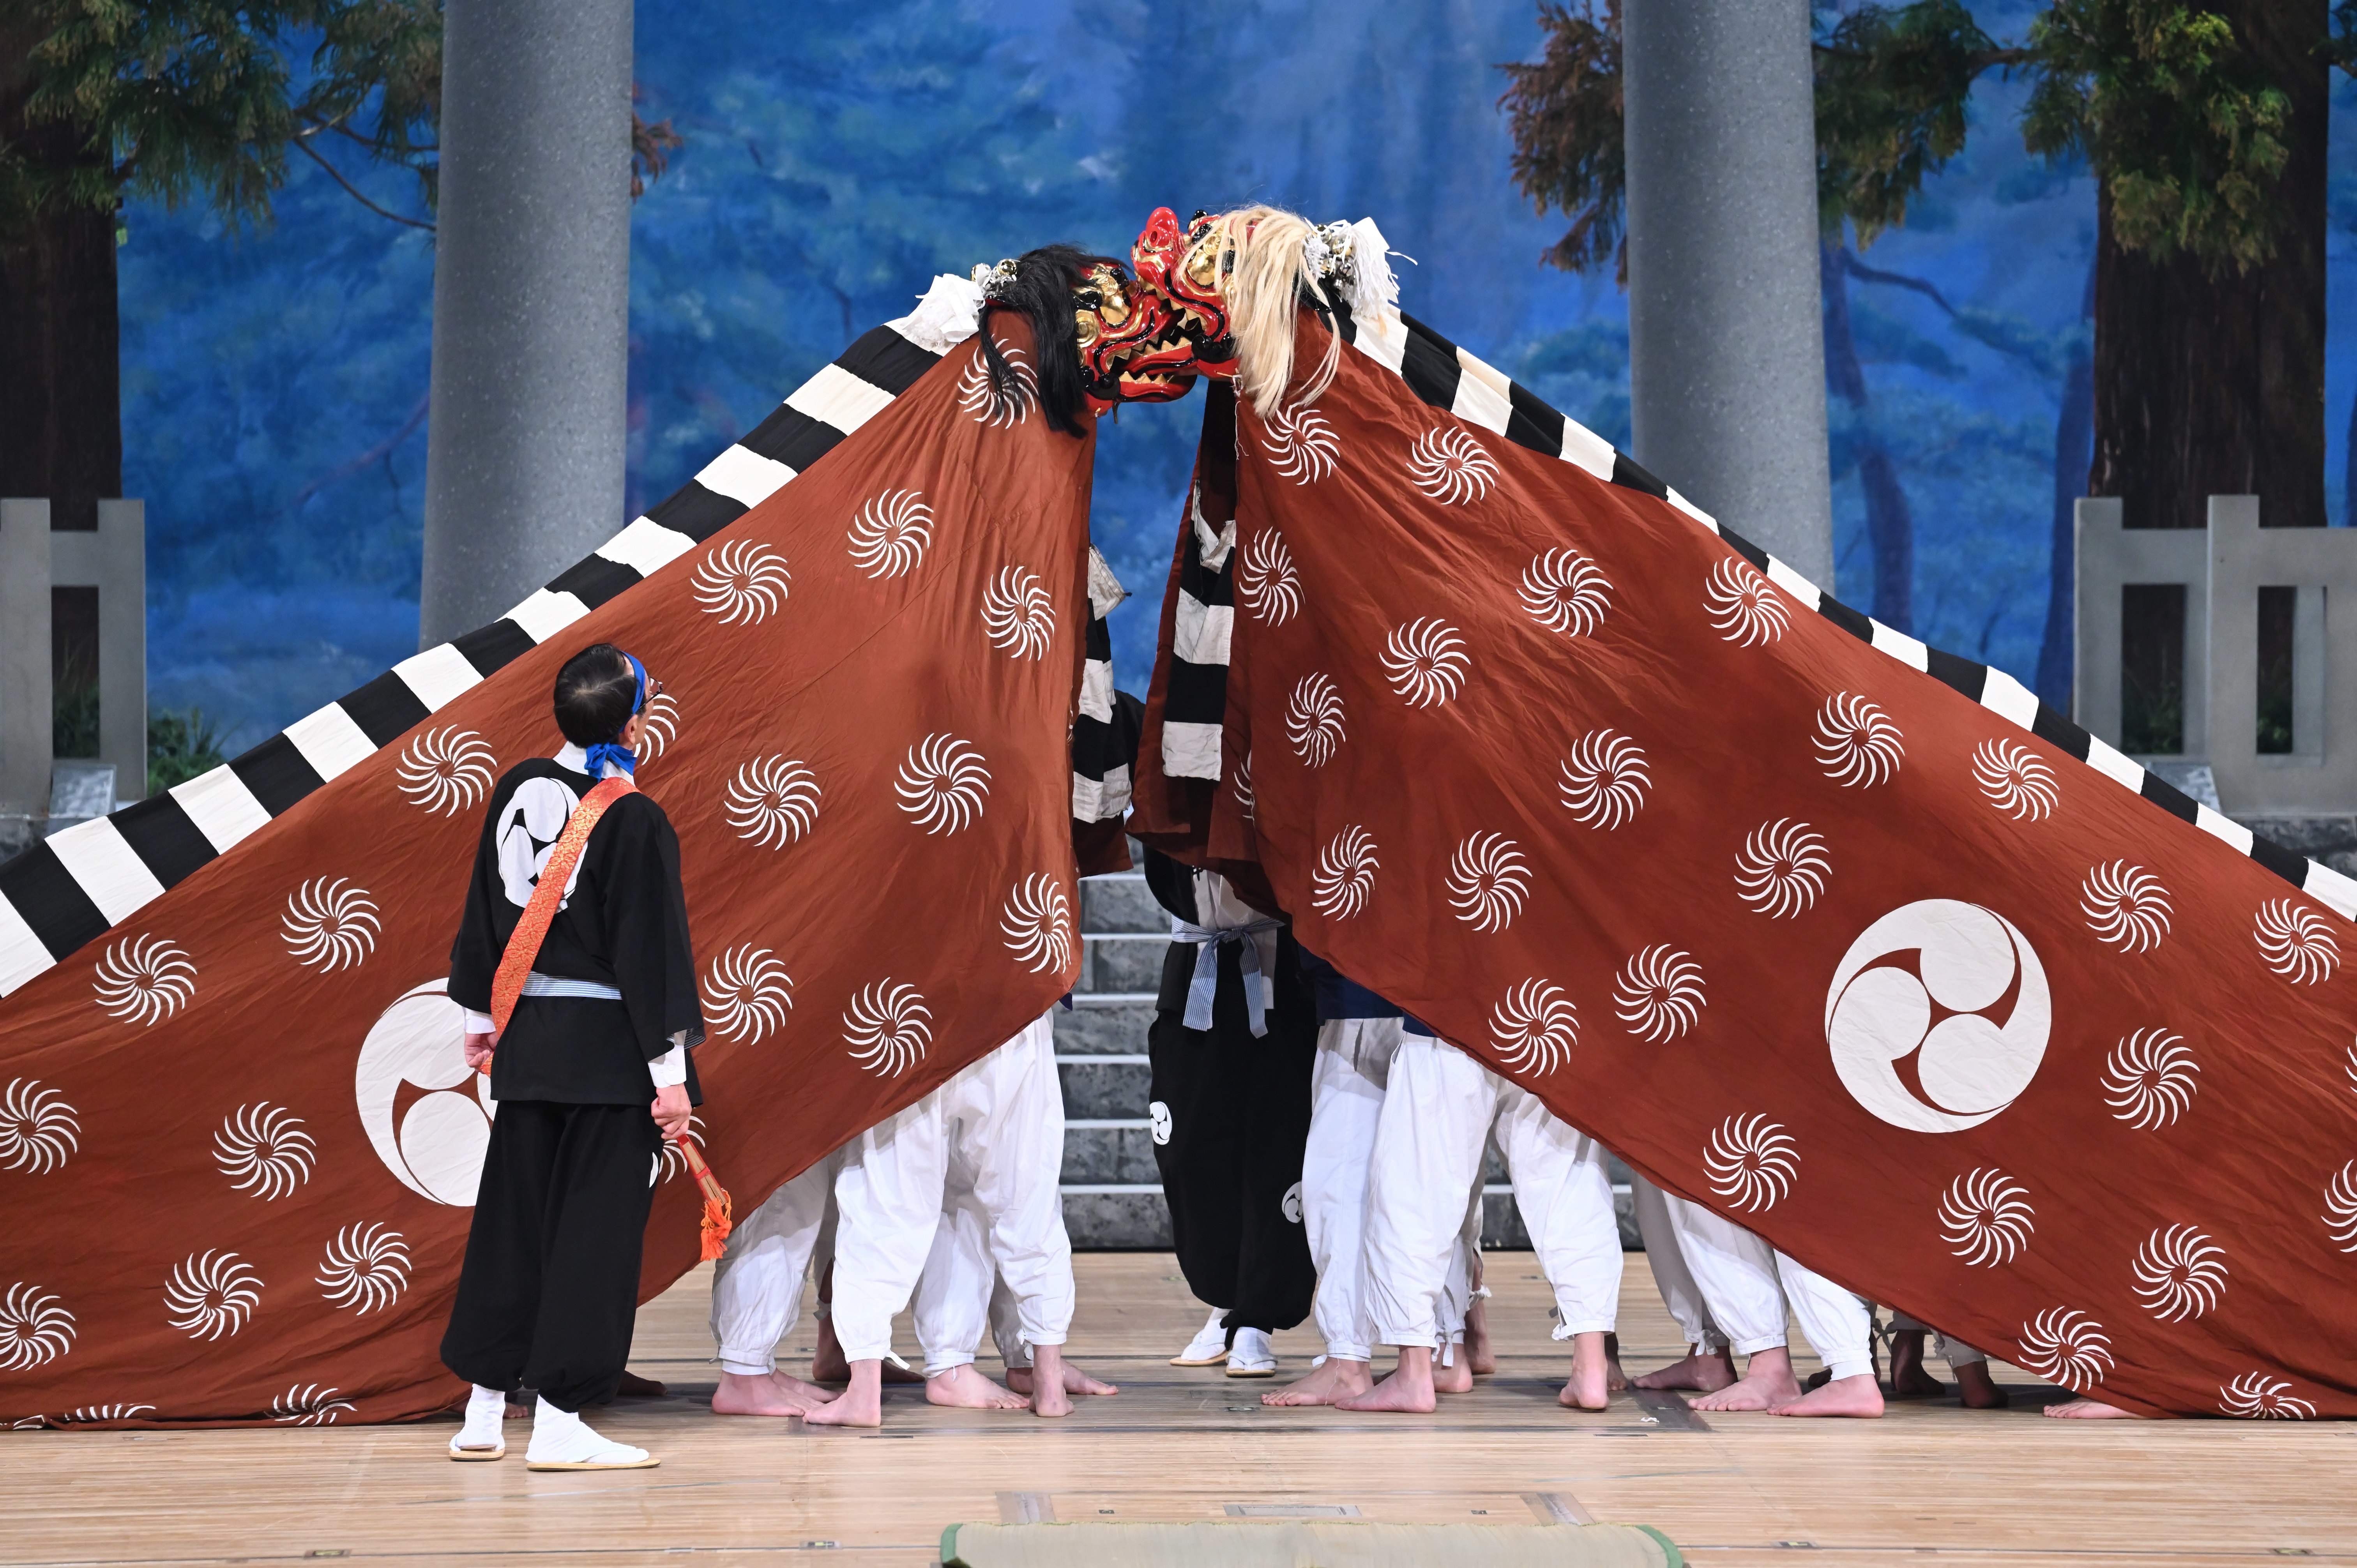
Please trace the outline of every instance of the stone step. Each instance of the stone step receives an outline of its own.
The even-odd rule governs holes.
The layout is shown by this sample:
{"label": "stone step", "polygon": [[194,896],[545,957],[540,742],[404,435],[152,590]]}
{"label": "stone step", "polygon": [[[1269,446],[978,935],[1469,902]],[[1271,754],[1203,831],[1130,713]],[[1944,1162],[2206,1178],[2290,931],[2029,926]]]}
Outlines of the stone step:
{"label": "stone step", "polygon": [[1157,993],[1170,940],[1167,929],[1160,932],[1082,932],[1083,958],[1074,994]]}
{"label": "stone step", "polygon": [[1053,1021],[1055,1047],[1059,1055],[1118,1054],[1142,1054],[1146,1050],[1148,1031],[1155,1016],[1155,995],[1151,993],[1097,993],[1075,994],[1073,1009],[1058,1009]]}
{"label": "stone step", "polygon": [[1158,933],[1167,940],[1169,929],[1169,916],[1154,898],[1142,874],[1133,873],[1085,879],[1082,885],[1081,926],[1085,932]]}
{"label": "stone step", "polygon": [[1067,1187],[1092,1184],[1152,1184],[1159,1180],[1148,1120],[1140,1118],[1068,1119],[1066,1125],[1060,1182]]}
{"label": "stone step", "polygon": [[1150,1094],[1150,1058],[1142,1054],[1094,1054],[1056,1058],[1066,1116],[1069,1120],[1141,1119],[1147,1115]]}

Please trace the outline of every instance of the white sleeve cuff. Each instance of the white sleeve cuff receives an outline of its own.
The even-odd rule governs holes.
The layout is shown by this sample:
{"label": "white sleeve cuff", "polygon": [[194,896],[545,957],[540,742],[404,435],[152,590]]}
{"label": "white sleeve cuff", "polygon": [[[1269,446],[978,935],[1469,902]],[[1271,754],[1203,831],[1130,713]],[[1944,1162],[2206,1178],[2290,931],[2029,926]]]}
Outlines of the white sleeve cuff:
{"label": "white sleeve cuff", "polygon": [[[687,1074],[686,1051],[683,1044],[674,1043],[665,1054],[649,1062],[649,1069],[653,1084],[658,1090],[685,1083]],[[673,1036],[676,1042],[680,1036]]]}
{"label": "white sleeve cuff", "polygon": [[468,1034],[490,1034],[494,1032],[494,1022],[489,1015],[476,1012],[470,1009],[464,1009],[465,1032]]}

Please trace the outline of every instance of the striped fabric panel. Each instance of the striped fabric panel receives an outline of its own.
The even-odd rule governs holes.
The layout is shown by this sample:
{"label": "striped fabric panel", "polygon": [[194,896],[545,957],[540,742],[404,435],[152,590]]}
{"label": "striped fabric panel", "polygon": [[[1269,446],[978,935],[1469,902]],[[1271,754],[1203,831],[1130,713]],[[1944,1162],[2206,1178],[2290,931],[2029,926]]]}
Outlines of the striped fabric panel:
{"label": "striped fabric panel", "polygon": [[1609,482],[1662,498],[1715,532],[1737,553],[1806,607],[1912,669],[1925,672],[2160,809],[2212,834],[2349,918],[2357,919],[2357,881],[2264,838],[2189,797],[2039,700],[2004,671],[1943,652],[1842,604],[1780,560],[1717,522],[1605,442],[1410,316],[1391,317],[1381,335],[1354,326],[1344,314],[1340,323],[1347,342],[1402,376],[1421,399],[1530,449],[1562,458]]}
{"label": "striped fabric panel", "polygon": [[1090,602],[1082,689],[1072,731],[1072,818],[1083,825],[1125,815],[1131,797],[1131,767],[1137,737],[1118,721],[1108,617],[1128,594],[1104,558],[1092,546],[1090,553],[1088,588]]}
{"label": "striped fabric panel", "polygon": [[1179,577],[1171,661],[1167,685],[1162,748],[1162,768],[1168,776],[1217,780],[1221,776],[1221,746],[1225,703],[1224,692],[1233,620],[1233,523],[1215,534],[1203,518],[1198,499],[1190,495]]}
{"label": "striped fabric panel", "polygon": [[[922,376],[941,357],[907,338],[897,321],[866,333],[693,479],[497,621],[413,657],[221,768],[111,815],[63,830],[0,865],[0,996],[6,995],[263,827],[328,781],[396,740],[481,680],[705,541],[815,462]],[[1128,801],[1128,757],[1116,751],[1106,706],[1094,735],[1075,726],[1074,790],[1117,817]],[[1103,619],[1121,593],[1108,569],[1112,603],[1092,607],[1089,633],[1089,689],[1111,693],[1110,639]]]}

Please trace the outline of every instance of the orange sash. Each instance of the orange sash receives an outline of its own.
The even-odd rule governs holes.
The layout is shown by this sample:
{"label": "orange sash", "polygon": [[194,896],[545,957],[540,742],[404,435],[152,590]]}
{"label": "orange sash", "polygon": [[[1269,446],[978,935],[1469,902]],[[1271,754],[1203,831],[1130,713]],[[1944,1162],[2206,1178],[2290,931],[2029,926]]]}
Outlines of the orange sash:
{"label": "orange sash", "polygon": [[[619,774],[597,782],[572,812],[539,875],[534,890],[504,950],[492,984],[491,1015],[496,1038],[505,1032],[527,979],[592,831],[613,802],[636,789],[631,777]],[[705,1262],[718,1258],[733,1225],[733,1204],[729,1194],[720,1186],[698,1146],[684,1135],[674,1138],[703,1197],[701,1256]],[[489,1074],[488,1062],[479,1070]]]}

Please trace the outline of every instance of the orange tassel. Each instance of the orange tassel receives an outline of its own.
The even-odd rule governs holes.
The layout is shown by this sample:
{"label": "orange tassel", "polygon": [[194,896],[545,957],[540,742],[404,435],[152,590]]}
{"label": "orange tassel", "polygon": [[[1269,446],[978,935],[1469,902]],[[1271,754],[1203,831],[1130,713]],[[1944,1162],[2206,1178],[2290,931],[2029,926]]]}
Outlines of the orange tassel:
{"label": "orange tassel", "polygon": [[675,1140],[705,1199],[700,1223],[701,1238],[700,1259],[708,1262],[719,1259],[725,1248],[725,1243],[733,1228],[733,1203],[730,1196],[718,1183],[700,1148],[683,1135]]}

